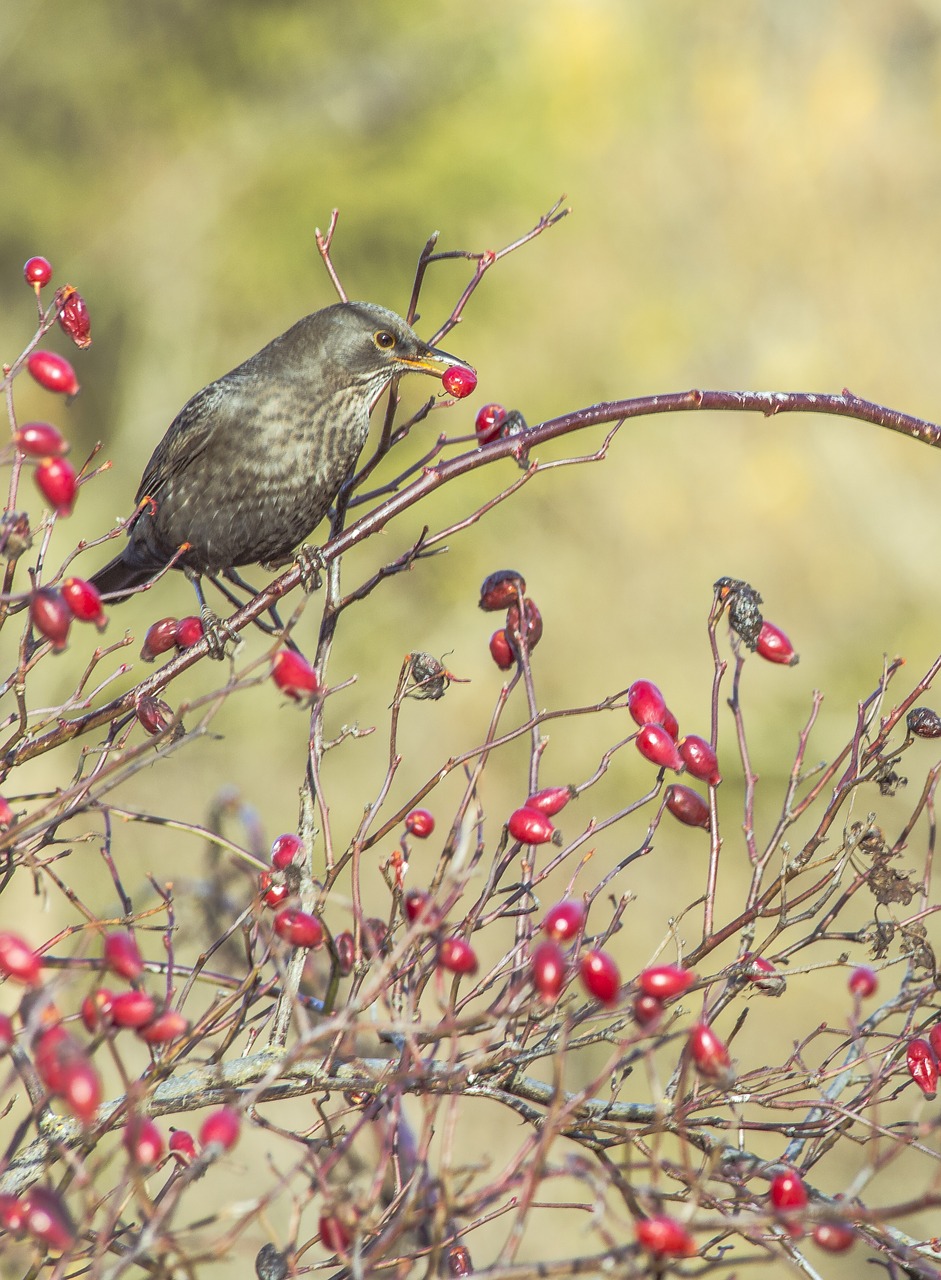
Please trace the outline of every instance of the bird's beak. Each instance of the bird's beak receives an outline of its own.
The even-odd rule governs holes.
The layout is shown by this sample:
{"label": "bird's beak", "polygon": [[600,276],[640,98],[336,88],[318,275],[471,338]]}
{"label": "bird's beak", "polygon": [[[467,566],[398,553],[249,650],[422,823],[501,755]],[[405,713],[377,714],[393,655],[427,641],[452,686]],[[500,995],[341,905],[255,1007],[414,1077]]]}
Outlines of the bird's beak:
{"label": "bird's beak", "polygon": [[476,370],[466,362],[440,349],[422,344],[417,355],[413,357],[407,356],[398,357],[400,363],[406,366],[410,371],[426,373],[439,378],[449,368],[460,368],[476,374]]}

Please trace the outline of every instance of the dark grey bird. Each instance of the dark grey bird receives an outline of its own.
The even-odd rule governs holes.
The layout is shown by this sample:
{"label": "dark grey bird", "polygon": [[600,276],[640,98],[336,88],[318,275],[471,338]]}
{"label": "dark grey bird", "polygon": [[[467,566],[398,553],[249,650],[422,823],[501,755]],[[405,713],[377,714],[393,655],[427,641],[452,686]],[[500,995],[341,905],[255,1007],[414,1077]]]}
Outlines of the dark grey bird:
{"label": "dark grey bird", "polygon": [[367,438],[370,410],[395,376],[418,371],[440,377],[448,367],[470,368],[465,362],[425,343],[397,314],[371,303],[342,301],[303,318],[245,362],[198,392],[185,404],[154,451],[140,482],[126,548],[90,580],[112,602],[123,599],[174,561],[193,581],[205,612],[198,576],[226,573],[244,565],[285,563],[320,522],[353,469]]}

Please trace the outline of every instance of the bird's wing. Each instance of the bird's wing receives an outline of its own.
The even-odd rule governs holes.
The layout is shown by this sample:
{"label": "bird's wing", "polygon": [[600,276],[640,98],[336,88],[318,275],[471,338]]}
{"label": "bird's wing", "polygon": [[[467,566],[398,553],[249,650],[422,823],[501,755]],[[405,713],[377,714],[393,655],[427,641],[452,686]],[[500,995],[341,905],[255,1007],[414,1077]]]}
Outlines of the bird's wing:
{"label": "bird's wing", "polygon": [[225,416],[229,402],[237,399],[235,385],[221,380],[210,384],[194,395],[180,411],[155,449],[143,474],[136,498],[138,504],[145,497],[158,498],[164,486],[202,454],[208,446],[212,437],[220,428],[220,418]]}

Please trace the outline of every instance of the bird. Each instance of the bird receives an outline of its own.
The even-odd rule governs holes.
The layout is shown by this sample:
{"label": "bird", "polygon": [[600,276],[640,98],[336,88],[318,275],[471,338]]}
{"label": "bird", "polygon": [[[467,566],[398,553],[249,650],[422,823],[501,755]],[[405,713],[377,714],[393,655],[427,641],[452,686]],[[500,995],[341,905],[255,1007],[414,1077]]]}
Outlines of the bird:
{"label": "bird", "polygon": [[204,620],[215,618],[206,606],[200,583],[201,575],[233,574],[238,567],[259,563],[265,567],[286,563],[321,521],[354,468],[367,437],[371,410],[392,379],[414,371],[439,377],[451,366],[474,372],[464,361],[422,341],[404,318],[375,303],[343,301],[305,316],[240,365],[197,392],[176,415],[145,467],[127,529],[128,541],[122,552],[89,579],[109,604],[124,600],[171,565],[185,572],[195,586]]}

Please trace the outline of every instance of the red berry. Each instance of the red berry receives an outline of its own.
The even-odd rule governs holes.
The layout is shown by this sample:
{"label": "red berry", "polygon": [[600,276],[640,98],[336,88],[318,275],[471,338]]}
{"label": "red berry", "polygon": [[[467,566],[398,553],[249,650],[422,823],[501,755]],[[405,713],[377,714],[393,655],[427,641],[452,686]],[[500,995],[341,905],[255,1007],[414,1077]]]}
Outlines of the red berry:
{"label": "red berry", "polygon": [[859,966],[853,970],[848,982],[848,986],[851,993],[858,998],[866,998],[872,996],[877,991],[878,981],[876,972],[868,966]]}
{"label": "red berry", "polygon": [[515,658],[505,630],[501,628],[493,633],[489,642],[490,653],[497,666],[502,670],[507,670],[515,664]]}
{"label": "red berry", "polygon": [[801,1177],[795,1170],[788,1170],[776,1175],[771,1181],[769,1193],[769,1198],[773,1207],[780,1212],[804,1209],[808,1202],[808,1194]]}
{"label": "red berry", "polygon": [[658,687],[650,681],[642,679],[634,682],[627,691],[627,706],[629,713],[637,725],[654,724],[664,725],[668,710],[664,697]]}
{"label": "red berry", "polygon": [[610,955],[601,950],[593,949],[583,954],[580,960],[580,974],[583,984],[590,995],[603,1004],[608,1005],[612,1004],[617,1000],[621,985],[620,973],[616,964]]}
{"label": "red berry", "polygon": [[695,1241],[682,1225],[673,1218],[663,1215],[656,1215],[649,1218],[639,1220],[635,1226],[635,1235],[638,1243],[649,1252],[659,1257],[689,1257],[697,1252]]}
{"label": "red berry", "polygon": [[935,1023],[930,1029],[927,1036],[928,1042],[936,1060],[941,1061],[941,1023]]}
{"label": "red berry", "polygon": [[216,1143],[225,1151],[230,1150],[238,1140],[241,1122],[238,1113],[230,1107],[224,1106],[208,1114],[200,1129],[199,1138],[201,1146],[206,1147]]}
{"label": "red berry", "polygon": [[114,973],[130,981],[139,977],[143,971],[144,964],[134,937],[127,932],[115,932],[107,935],[104,944],[104,957],[107,967]]}
{"label": "red berry", "polygon": [[564,808],[577,794],[576,790],[571,786],[546,788],[529,797],[525,803],[525,808],[537,810],[548,817],[554,816]]}
{"label": "red berry", "polygon": [[431,835],[435,826],[435,821],[433,816],[428,810],[422,809],[411,810],[405,819],[405,826],[407,831],[416,838],[425,839]]}
{"label": "red berry", "polygon": [[37,350],[31,353],[27,361],[27,369],[40,386],[48,390],[70,396],[77,394],[80,388],[72,365],[63,357],[51,351]]}
{"label": "red berry", "polygon": [[259,874],[258,885],[262,900],[267,907],[274,908],[280,906],[290,895],[290,891],[287,885],[281,881],[275,881],[270,871],[264,871]]}
{"label": "red berry", "polygon": [[178,620],[172,617],[166,617],[152,624],[147,631],[140,655],[141,659],[146,662],[153,662],[155,657],[174,648],[176,644],[176,639]]}
{"label": "red berry", "polygon": [[839,1223],[823,1222],[816,1225],[812,1234],[812,1239],[817,1246],[826,1251],[836,1253],[844,1252],[850,1248],[855,1240],[855,1231],[849,1226]]}
{"label": "red berry", "polygon": [[11,932],[0,932],[0,971],[4,976],[26,985],[38,987],[41,983],[41,961],[37,954],[22,937]]}
{"label": "red berry", "polygon": [[94,1033],[103,1027],[111,1023],[111,1012],[115,993],[108,988],[99,988],[83,999],[80,1010],[82,1021],[89,1033]]}
{"label": "red berry", "polygon": [[413,923],[422,916],[431,919],[434,914],[432,907],[433,901],[432,897],[427,891],[418,889],[411,889],[403,896],[403,909],[408,923]]}
{"label": "red berry", "polygon": [[672,769],[677,772],[682,772],[684,767],[683,763],[674,740],[665,728],[659,723],[646,723],[640,727],[635,737],[635,742],[640,753],[648,760],[658,766]]}
{"label": "red berry", "polygon": [[185,650],[192,647],[202,639],[205,633],[204,625],[201,618],[195,615],[190,615],[179,620],[176,625],[175,642],[178,648]]}
{"label": "red berry", "polygon": [[526,583],[519,571],[511,569],[503,569],[491,573],[483,582],[480,589],[479,608],[485,611],[498,611],[507,609],[525,595]]}
{"label": "red berry", "polygon": [[60,517],[68,517],[72,512],[77,492],[77,479],[75,470],[67,459],[59,457],[47,457],[41,459],[35,470],[34,476],[36,484],[43,496]]}
{"label": "red berry", "polygon": [[44,422],[29,422],[13,433],[13,442],[24,454],[39,458],[64,455],[69,449],[69,444],[54,425]]}
{"label": "red berry", "polygon": [[100,1078],[94,1066],[82,1051],[68,1057],[61,1067],[58,1090],[72,1115],[87,1127],[95,1119],[102,1097],[102,1087]]}
{"label": "red berry", "polygon": [[477,376],[473,369],[455,366],[446,370],[442,377],[442,382],[446,391],[457,399],[468,397],[475,389],[477,384]]}
{"label": "red berry", "polygon": [[523,807],[513,812],[507,823],[508,830],[513,839],[526,844],[536,845],[550,842],[556,830],[548,817],[536,810]]}
{"label": "red berry", "polygon": [[768,621],[764,621],[760,631],[756,646],[756,652],[770,662],[791,666],[795,665],[799,662],[799,657],[785,633]]}
{"label": "red berry", "polygon": [[664,1005],[660,1000],[652,996],[641,994],[635,997],[632,1006],[633,1016],[638,1025],[645,1028],[654,1026],[658,1023],[664,1012]]}
{"label": "red berry", "polygon": [[315,671],[301,654],[293,650],[281,650],[273,656],[271,673],[272,678],[277,687],[297,702],[308,701],[319,690],[319,681]]}
{"label": "red berry", "polygon": [[760,990],[774,996],[782,995],[786,987],[786,979],[774,965],[764,957],[749,953],[745,953],[741,958],[745,976]]}
{"label": "red berry", "polygon": [[449,1248],[446,1258],[448,1273],[451,1277],[468,1277],[473,1275],[473,1264],[467,1247],[463,1245],[453,1245]]}
{"label": "red berry", "polygon": [[166,702],[152,695],[142,695],[137,701],[135,710],[138,721],[148,734],[155,735],[166,730],[173,720],[173,711]]}
{"label": "red berry", "polygon": [[568,898],[560,901],[549,909],[542,923],[542,930],[551,938],[558,942],[568,942],[576,936],[584,925],[587,913],[584,903],[579,899]]}
{"label": "red berry", "polygon": [[14,1235],[21,1235],[26,1229],[26,1212],[25,1207],[21,1199],[14,1195],[5,1193],[0,1195],[0,1227]]}
{"label": "red berry", "polygon": [[929,1101],[936,1097],[938,1084],[938,1065],[931,1047],[925,1039],[915,1038],[908,1043],[906,1056],[908,1069],[913,1079]]}
{"label": "red berry", "polygon": [[716,755],[710,744],[697,735],[686,735],[677,742],[678,751],[689,772],[695,777],[707,782],[711,786],[717,786],[721,781],[721,775],[718,768]]}
{"label": "red berry", "polygon": [[438,951],[438,963],[440,967],[448,971],[460,974],[475,974],[478,969],[478,961],[474,950],[466,940],[460,937],[445,938],[440,943]]}
{"label": "red berry", "polygon": [[694,1025],[689,1034],[687,1041],[687,1048],[697,1070],[705,1079],[714,1080],[725,1086],[729,1085],[734,1077],[731,1068],[731,1060],[727,1047],[707,1023],[701,1022]]}
{"label": "red berry", "polygon": [[362,945],[363,951],[367,958],[371,958],[376,955],[381,954],[386,950],[388,938],[388,926],[384,920],[374,917],[369,917],[362,920]]}
{"label": "red berry", "polygon": [[686,825],[710,830],[710,812],[708,804],[699,794],[690,788],[681,784],[672,784],[666,790],[666,807],[673,816]]}
{"label": "red berry", "polygon": [[72,613],[58,591],[53,588],[40,588],[34,593],[30,607],[30,616],[32,624],[43,637],[51,642],[55,653],[65,650],[72,617]]}
{"label": "red berry", "polygon": [[323,944],[324,938],[323,926],[318,918],[299,908],[284,907],[274,917],[274,929],[278,936],[293,946],[308,948],[318,948]]}
{"label": "red berry", "polygon": [[676,742],[679,732],[679,725],[676,717],[668,707],[667,709],[662,724],[672,739]]}
{"label": "red berry", "polygon": [[[539,642],[543,634],[543,624],[540,612],[532,600],[528,598],[524,600],[523,613],[525,620],[525,642],[527,650],[531,652]],[[519,655],[523,644],[523,631],[519,604],[513,604],[508,608],[505,630],[508,642],[514,654]]]}
{"label": "red berry", "polygon": [[332,1213],[320,1215],[318,1223],[318,1236],[323,1247],[332,1253],[344,1255],[348,1252],[351,1241],[351,1236],[345,1225],[337,1214]]}
{"label": "red berry", "polygon": [[0,1013],[0,1054],[6,1053],[11,1047],[15,1039],[13,1025],[11,1018],[4,1013]]}
{"label": "red berry", "polygon": [[119,993],[114,996],[111,1007],[111,1019],[115,1026],[124,1028],[137,1029],[147,1024],[154,1018],[156,1011],[156,1004],[152,997],[142,991],[132,990]]}
{"label": "red berry", "polygon": [[90,318],[84,298],[72,285],[65,285],[56,292],[55,305],[59,307],[58,320],[61,328],[81,350],[91,346]]}
{"label": "red berry", "polygon": [[37,1039],[34,1050],[34,1062],[40,1078],[51,1093],[58,1093],[62,1085],[64,1068],[71,1059],[81,1056],[82,1050],[77,1042],[61,1025],[56,1024],[42,1031]]}
{"label": "red berry", "polygon": [[139,1038],[148,1044],[163,1044],[172,1042],[184,1034],[189,1028],[190,1024],[188,1020],[176,1010],[166,1009],[157,1015],[137,1032]]}
{"label": "red berry", "polygon": [[533,984],[537,992],[544,1002],[553,1003],[561,992],[566,978],[567,964],[565,954],[555,941],[546,941],[537,945],[531,955],[531,975]]}
{"label": "red berry", "polygon": [[36,1185],[28,1189],[20,1200],[24,1213],[24,1226],[30,1235],[53,1249],[63,1252],[70,1248],[78,1237],[67,1207],[56,1191],[41,1185]]}
{"label": "red berry", "polygon": [[10,827],[14,821],[14,814],[12,808],[7,800],[2,796],[0,796],[0,830],[4,830]]}
{"label": "red berry", "polygon": [[124,1127],[123,1134],[123,1144],[131,1160],[136,1164],[143,1167],[149,1167],[158,1163],[163,1154],[164,1146],[162,1136],[153,1120],[146,1116],[132,1116]]}
{"label": "red berry", "polygon": [[672,965],[650,967],[638,974],[637,985],[642,993],[662,1001],[673,998],[685,993],[695,983],[697,975],[692,971]]}
{"label": "red berry", "polygon": [[94,623],[100,632],[107,626],[107,618],[102,607],[100,594],[91,582],[75,577],[68,577],[63,581],[61,589],[62,596],[75,618],[81,621]]}
{"label": "red berry", "polygon": [[53,269],[50,263],[45,257],[35,256],[28,259],[24,267],[24,277],[27,283],[33,287],[37,293],[48,283],[51,278]]}
{"label": "red berry", "polygon": [[297,835],[290,833],[285,833],[276,838],[272,845],[270,858],[273,867],[277,870],[283,871],[301,859],[304,852],[304,847],[302,841]]}
{"label": "red berry", "polygon": [[501,405],[494,403],[485,405],[478,411],[475,421],[475,429],[479,445],[485,445],[500,437],[502,426],[507,416],[505,408]]}
{"label": "red berry", "polygon": [[169,1152],[180,1157],[186,1163],[196,1158],[196,1145],[192,1136],[187,1130],[172,1130],[168,1145]]}

